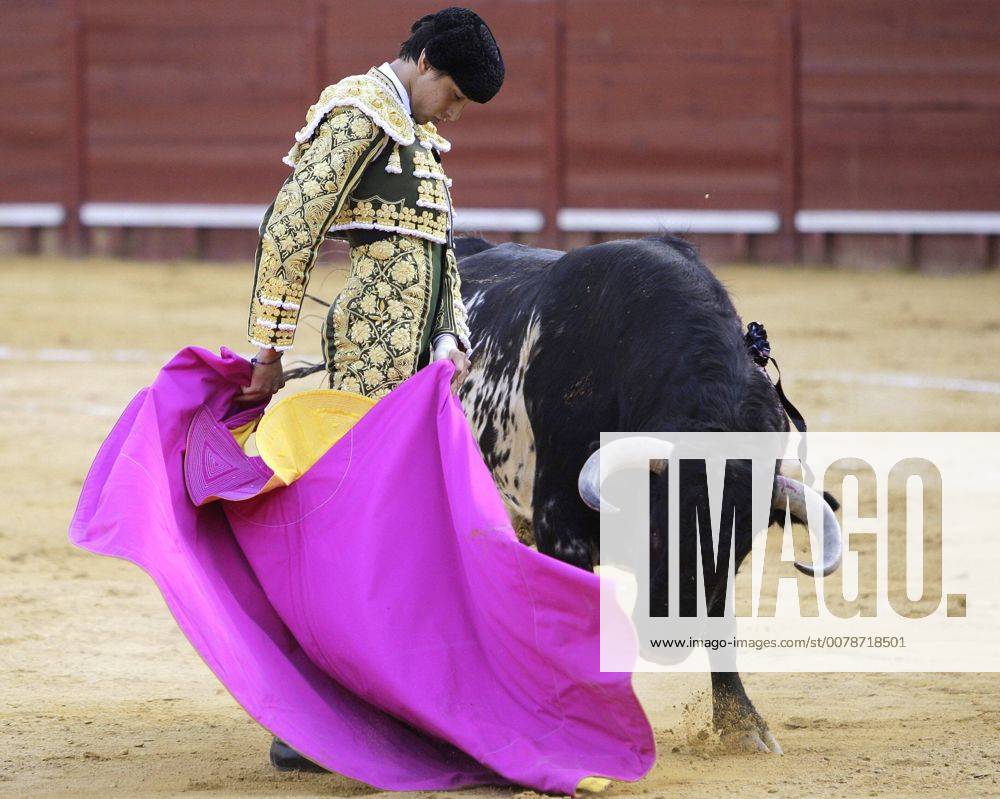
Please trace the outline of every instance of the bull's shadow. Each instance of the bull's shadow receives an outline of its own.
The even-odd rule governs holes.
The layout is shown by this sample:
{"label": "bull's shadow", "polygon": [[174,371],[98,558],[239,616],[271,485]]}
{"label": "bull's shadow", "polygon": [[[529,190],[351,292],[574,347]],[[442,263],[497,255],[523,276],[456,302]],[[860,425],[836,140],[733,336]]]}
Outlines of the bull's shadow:
{"label": "bull's shadow", "polygon": [[[748,353],[741,320],[725,288],[702,262],[692,244],[664,234],[644,239],[612,241],[567,252],[465,238],[456,242],[462,288],[475,352],[471,372],[459,390],[464,411],[523,540],[536,544],[539,551],[590,571],[599,560],[600,508],[597,461],[601,431],[788,432],[788,420],[773,383]],[[781,748],[748,697],[737,671],[712,671],[713,723],[723,737],[751,750],[781,754]],[[783,507],[803,519],[805,487],[777,479],[771,523],[783,520]],[[657,552],[657,526],[651,523],[651,610],[666,599],[666,551]],[[667,498],[667,474],[653,463],[650,479],[651,519],[667,517],[655,507]],[[640,446],[627,456],[615,455],[617,468],[634,468],[637,455],[649,467]],[[695,574],[681,574],[680,594],[697,590]],[[736,540],[736,566],[751,549],[748,536]],[[836,548],[839,563],[839,529],[828,529]],[[835,568],[832,548],[823,569]]]}

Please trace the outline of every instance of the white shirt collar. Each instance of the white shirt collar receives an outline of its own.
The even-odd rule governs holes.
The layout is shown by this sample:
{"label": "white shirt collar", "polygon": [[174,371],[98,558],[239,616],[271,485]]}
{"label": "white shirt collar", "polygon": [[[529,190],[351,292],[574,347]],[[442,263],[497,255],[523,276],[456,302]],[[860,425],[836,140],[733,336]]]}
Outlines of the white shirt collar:
{"label": "white shirt collar", "polygon": [[407,92],[403,85],[387,61],[377,68],[391,80],[400,96],[402,103],[408,114],[412,115],[409,97]]}

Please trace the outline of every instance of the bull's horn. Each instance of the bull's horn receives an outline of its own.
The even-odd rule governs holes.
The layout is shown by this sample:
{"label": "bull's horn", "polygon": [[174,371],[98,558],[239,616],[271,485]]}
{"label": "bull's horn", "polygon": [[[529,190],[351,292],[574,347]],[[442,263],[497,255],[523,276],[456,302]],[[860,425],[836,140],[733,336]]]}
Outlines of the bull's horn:
{"label": "bull's horn", "polygon": [[608,443],[591,454],[580,471],[578,479],[578,490],[583,501],[592,509],[608,512],[618,512],[619,508],[601,497],[600,488],[604,480],[609,476],[625,468],[647,467],[658,474],[662,469],[662,465],[648,462],[669,458],[674,448],[673,444],[664,440],[648,436],[633,436]]}
{"label": "bull's horn", "polygon": [[[772,508],[780,510],[790,510],[792,515],[802,520],[808,519],[806,500],[806,495],[810,494],[818,497],[823,509],[822,562],[822,575],[827,576],[839,567],[842,557],[842,534],[836,515],[825,499],[815,490],[799,481],[778,474],[775,481],[775,489],[772,500]],[[794,566],[807,575],[815,575],[815,564],[806,564],[796,561]]]}

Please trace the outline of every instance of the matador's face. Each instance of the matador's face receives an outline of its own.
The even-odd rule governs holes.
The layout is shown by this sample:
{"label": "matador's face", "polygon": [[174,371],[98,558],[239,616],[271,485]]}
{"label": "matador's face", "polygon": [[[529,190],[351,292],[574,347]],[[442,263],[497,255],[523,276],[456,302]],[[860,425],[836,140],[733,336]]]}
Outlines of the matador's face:
{"label": "matador's face", "polygon": [[417,73],[410,86],[411,92],[410,100],[413,117],[418,124],[433,122],[437,125],[443,122],[453,122],[459,119],[465,107],[470,101],[461,91],[449,74],[434,69],[427,61],[423,51],[417,63]]}

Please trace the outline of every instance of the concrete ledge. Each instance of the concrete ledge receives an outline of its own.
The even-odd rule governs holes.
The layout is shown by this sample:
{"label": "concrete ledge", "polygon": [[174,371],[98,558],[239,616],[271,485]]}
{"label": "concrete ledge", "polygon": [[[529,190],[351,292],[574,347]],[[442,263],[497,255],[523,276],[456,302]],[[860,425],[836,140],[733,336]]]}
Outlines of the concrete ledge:
{"label": "concrete ledge", "polygon": [[899,211],[804,211],[796,213],[796,230],[801,233],[857,233],[910,235],[933,234],[995,235],[1000,234],[1000,213],[984,212],[921,212]]}
{"label": "concrete ledge", "polygon": [[80,210],[80,219],[85,226],[96,227],[239,228],[258,228],[267,209],[266,205],[174,204],[130,203],[85,203]]}
{"label": "concrete ledge", "polygon": [[[267,208],[263,205],[183,204],[124,203],[87,203],[80,208],[81,223],[89,227],[195,228],[204,229],[258,229]],[[533,209],[501,209],[468,208],[455,210],[455,229],[464,230],[526,232],[537,232],[543,228],[544,218],[541,212]]]}
{"label": "concrete ledge", "polygon": [[638,232],[655,233],[662,229],[682,234],[691,233],[765,234],[777,232],[780,228],[779,214],[768,211],[716,211],[669,209],[599,209],[567,208],[559,211],[557,221],[559,229],[566,232]]}
{"label": "concrete ledge", "polygon": [[8,204],[0,203],[0,227],[23,228],[32,228],[55,227],[62,225],[65,219],[65,213],[62,205],[55,203],[12,203]]}

